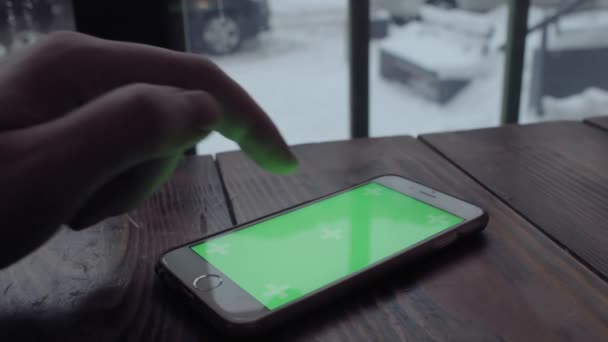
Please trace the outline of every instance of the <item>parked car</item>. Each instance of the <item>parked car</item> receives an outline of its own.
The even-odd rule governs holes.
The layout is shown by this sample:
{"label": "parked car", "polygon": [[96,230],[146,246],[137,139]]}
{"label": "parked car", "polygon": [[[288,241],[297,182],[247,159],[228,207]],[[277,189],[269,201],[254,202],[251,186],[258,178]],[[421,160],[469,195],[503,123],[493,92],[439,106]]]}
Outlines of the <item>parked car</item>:
{"label": "parked car", "polygon": [[185,0],[187,36],[190,40],[190,47],[193,52],[205,52],[213,54],[228,54],[238,49],[243,41],[253,37],[270,28],[270,9],[267,0]]}

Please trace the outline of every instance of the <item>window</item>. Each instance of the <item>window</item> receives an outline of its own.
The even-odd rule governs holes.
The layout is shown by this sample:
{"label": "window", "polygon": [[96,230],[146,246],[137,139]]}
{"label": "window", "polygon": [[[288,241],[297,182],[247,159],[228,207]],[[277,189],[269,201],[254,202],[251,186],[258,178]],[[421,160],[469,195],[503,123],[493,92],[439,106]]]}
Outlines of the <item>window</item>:
{"label": "window", "polygon": [[[290,144],[346,139],[350,137],[349,36],[349,4],[357,0],[171,0],[155,3],[140,1],[109,2],[77,7],[79,30],[112,39],[129,40],[186,50],[209,57],[249,91],[276,123]],[[501,121],[509,10],[509,0],[370,0],[370,135],[375,136],[418,134],[498,125]],[[533,0],[529,13],[520,106],[520,122],[562,119],[576,119],[605,113],[608,103],[608,79],[604,71],[608,69],[608,0]],[[0,0],[0,55],[6,55],[35,41],[41,34],[58,29],[74,29],[72,3],[68,0]],[[215,133],[199,145],[199,152],[205,155],[238,148],[233,143]],[[179,40],[179,44],[168,43],[162,28],[168,16],[179,17]],[[522,70],[514,70],[510,75],[518,75]],[[130,19],[139,15],[137,22]]]}

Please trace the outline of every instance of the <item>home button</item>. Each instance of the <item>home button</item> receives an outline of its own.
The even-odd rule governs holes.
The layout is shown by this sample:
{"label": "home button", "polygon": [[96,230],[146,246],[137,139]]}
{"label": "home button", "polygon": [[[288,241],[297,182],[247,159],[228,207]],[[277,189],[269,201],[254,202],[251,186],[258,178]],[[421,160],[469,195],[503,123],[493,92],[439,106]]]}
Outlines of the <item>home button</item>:
{"label": "home button", "polygon": [[222,284],[222,279],[220,276],[213,274],[204,274],[194,279],[193,286],[197,289],[203,291],[208,291],[218,287]]}

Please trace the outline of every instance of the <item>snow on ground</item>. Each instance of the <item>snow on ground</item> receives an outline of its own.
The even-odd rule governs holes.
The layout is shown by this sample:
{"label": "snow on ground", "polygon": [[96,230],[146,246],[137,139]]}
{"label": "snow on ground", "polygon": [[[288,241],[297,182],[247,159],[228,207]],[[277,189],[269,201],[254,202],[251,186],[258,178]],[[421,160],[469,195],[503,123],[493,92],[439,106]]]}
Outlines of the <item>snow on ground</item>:
{"label": "snow on ground", "polygon": [[499,66],[493,73],[472,83],[445,105],[441,105],[430,102],[414,93],[406,86],[397,82],[388,82],[381,77],[378,71],[378,57],[376,53],[372,58],[371,91],[371,136],[412,135],[434,132],[493,126],[499,124],[499,117],[502,77],[502,56],[493,56]]}
{"label": "snow on ground", "polygon": [[543,105],[546,112],[546,116],[555,119],[569,119],[576,118],[581,115],[586,117],[591,116],[605,115],[606,109],[608,106],[608,91],[601,89],[591,87],[578,94],[573,95],[563,98],[556,98],[548,96],[543,98]]}
{"label": "snow on ground", "polygon": [[[235,54],[214,59],[227,73],[244,86],[270,115],[284,135],[289,144],[294,144],[349,139],[348,57],[347,52],[347,0],[271,0],[273,19],[272,30],[247,43],[241,51]],[[504,55],[498,48],[504,41],[506,14],[505,10],[495,12],[497,25],[495,35],[491,42],[491,51],[483,65],[484,71],[468,86],[446,105],[438,105],[422,98],[400,83],[383,79],[379,72],[379,53],[381,42],[373,41],[370,46],[371,59],[370,66],[370,115],[372,136],[410,135],[493,126],[499,124],[502,93],[502,80]],[[216,134],[203,141],[198,147],[200,154],[210,154],[239,148],[235,144]],[[535,34],[528,38],[528,44],[522,103],[529,103],[526,95],[530,92],[531,67],[533,47],[539,45],[539,35]],[[537,117],[523,104],[523,122],[538,121]],[[531,21],[539,20],[541,14],[537,10],[531,14]],[[400,28],[390,27],[394,31]]]}

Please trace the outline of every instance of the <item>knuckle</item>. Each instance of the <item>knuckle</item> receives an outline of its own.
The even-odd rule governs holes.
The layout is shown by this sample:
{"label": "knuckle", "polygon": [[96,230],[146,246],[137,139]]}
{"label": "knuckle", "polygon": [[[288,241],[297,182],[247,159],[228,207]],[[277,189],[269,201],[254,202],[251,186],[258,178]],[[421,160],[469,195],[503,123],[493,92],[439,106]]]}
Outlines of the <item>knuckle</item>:
{"label": "knuckle", "polygon": [[68,31],[58,31],[50,33],[47,37],[46,36],[38,46],[38,48],[44,50],[44,55],[47,56],[60,58],[63,62],[66,58],[70,58],[79,53],[86,43],[86,40],[82,34]]}
{"label": "knuckle", "polygon": [[[187,55],[191,60],[193,65],[196,65],[196,72],[201,74],[212,80],[214,80],[227,77],[226,75],[220,66],[213,61],[207,57],[200,55]],[[174,58],[174,63],[178,65],[183,62],[183,54],[176,54],[172,57]]]}
{"label": "knuckle", "polygon": [[125,99],[136,113],[140,113],[152,119],[158,119],[158,114],[162,111],[165,95],[163,91],[160,87],[147,84],[136,83],[126,86],[125,93]]}
{"label": "knuckle", "polygon": [[60,46],[64,44],[70,44],[75,42],[80,41],[83,35],[79,33],[71,31],[53,31],[46,35],[45,41],[52,46]]}
{"label": "knuckle", "polygon": [[205,57],[204,70],[205,74],[209,77],[218,79],[227,77],[221,67],[216,64],[216,63]]}
{"label": "knuckle", "polygon": [[201,57],[204,63],[204,65],[208,72],[215,73],[222,72],[222,70],[215,62],[208,58],[207,57],[201,56]]}
{"label": "knuckle", "polygon": [[146,137],[152,138],[150,142],[156,141],[159,142],[163,140],[167,134],[170,124],[167,111],[167,100],[166,91],[168,90],[161,87],[145,84],[133,84],[126,87],[124,101],[126,101],[126,107],[130,116],[134,131],[146,130]]}

